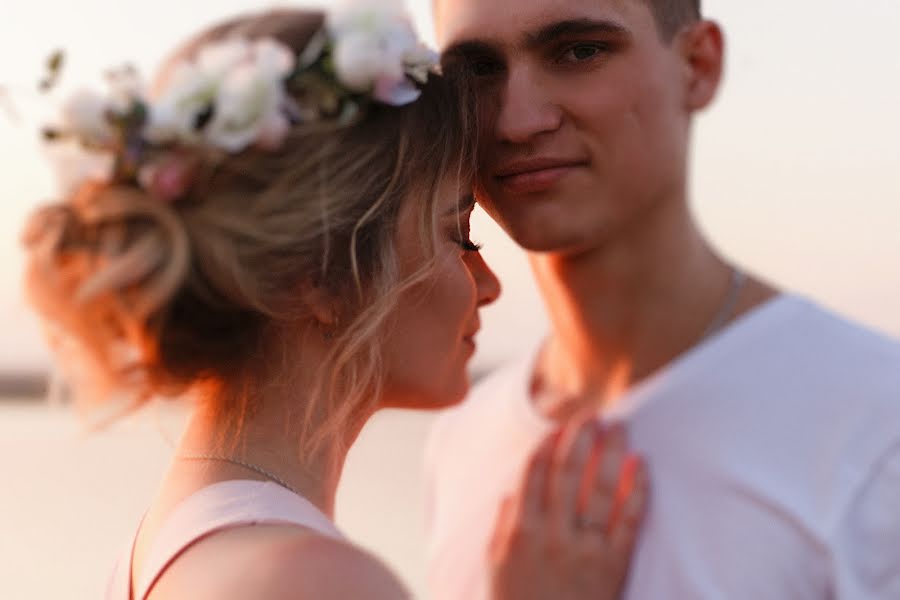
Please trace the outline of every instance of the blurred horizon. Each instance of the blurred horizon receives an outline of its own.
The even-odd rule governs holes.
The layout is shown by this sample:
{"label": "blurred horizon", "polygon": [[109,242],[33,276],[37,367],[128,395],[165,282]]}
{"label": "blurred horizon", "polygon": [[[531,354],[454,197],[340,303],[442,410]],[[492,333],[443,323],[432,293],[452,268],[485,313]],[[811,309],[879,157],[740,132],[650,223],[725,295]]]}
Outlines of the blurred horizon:
{"label": "blurred horizon", "polygon": [[[692,206],[711,243],[734,262],[791,292],[799,293],[887,334],[900,338],[900,149],[900,37],[900,1],[870,0],[850,5],[844,0],[756,0],[704,0],[705,14],[724,25],[727,47],[726,75],[717,103],[697,118],[691,160]],[[123,419],[107,430],[89,435],[71,412],[52,404],[22,401],[43,395],[50,362],[37,322],[25,306],[20,287],[22,254],[17,241],[26,213],[54,194],[50,174],[42,160],[37,131],[43,109],[33,91],[46,57],[59,47],[68,53],[63,86],[96,80],[104,69],[131,61],[146,74],[181,38],[224,16],[273,4],[248,0],[138,1],[130,0],[33,1],[5,6],[0,35],[7,50],[0,57],[0,84],[13,88],[20,123],[9,120],[0,103],[0,194],[0,316],[0,460],[10,492],[0,497],[0,597],[7,600],[41,597],[98,598],[114,557],[134,530],[165,469],[186,414],[184,403],[168,403],[137,418]],[[351,451],[337,497],[337,524],[350,538],[384,559],[420,598],[425,597],[424,483],[420,462],[433,414],[422,411],[386,411],[375,416]],[[483,254],[503,282],[504,296],[482,314],[483,328],[471,370],[477,376],[525,351],[544,334],[548,321],[523,253],[479,210],[473,220],[473,238],[485,246]],[[425,38],[432,40],[429,0],[410,1]]]}

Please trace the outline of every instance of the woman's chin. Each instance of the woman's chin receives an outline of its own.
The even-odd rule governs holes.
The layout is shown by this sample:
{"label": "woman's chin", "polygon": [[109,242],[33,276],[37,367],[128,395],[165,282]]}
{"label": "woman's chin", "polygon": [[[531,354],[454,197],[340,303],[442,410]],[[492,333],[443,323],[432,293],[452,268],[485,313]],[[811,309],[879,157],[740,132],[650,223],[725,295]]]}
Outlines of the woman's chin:
{"label": "woman's chin", "polygon": [[385,394],[383,408],[422,410],[439,410],[452,407],[459,404],[465,399],[470,387],[469,377],[465,376],[458,384],[439,390],[432,389],[413,391],[407,391],[401,394]]}

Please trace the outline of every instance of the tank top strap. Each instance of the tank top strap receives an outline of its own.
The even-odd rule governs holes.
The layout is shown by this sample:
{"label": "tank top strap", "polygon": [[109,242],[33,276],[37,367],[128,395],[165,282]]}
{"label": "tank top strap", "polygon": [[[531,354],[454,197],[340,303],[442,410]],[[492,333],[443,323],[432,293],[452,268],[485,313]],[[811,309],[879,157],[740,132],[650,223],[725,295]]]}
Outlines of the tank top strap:
{"label": "tank top strap", "polygon": [[[144,600],[156,582],[176,558],[192,545],[212,534],[235,527],[263,524],[290,524],[304,527],[329,537],[344,539],[331,520],[308,500],[275,483],[250,480],[231,480],[213,484],[199,490],[181,502],[163,524],[151,546],[141,577],[134,587],[134,600]],[[130,567],[129,561],[123,561]]]}

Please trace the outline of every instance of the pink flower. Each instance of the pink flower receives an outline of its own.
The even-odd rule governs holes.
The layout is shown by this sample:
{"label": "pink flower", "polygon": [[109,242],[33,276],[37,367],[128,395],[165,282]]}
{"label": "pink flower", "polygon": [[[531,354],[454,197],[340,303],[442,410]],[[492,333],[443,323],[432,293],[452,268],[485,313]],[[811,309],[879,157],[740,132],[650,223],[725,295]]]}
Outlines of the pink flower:
{"label": "pink flower", "polygon": [[198,164],[196,159],[184,156],[170,155],[142,167],[138,175],[139,182],[142,188],[154,197],[167,202],[173,202],[185,196],[193,185]]}
{"label": "pink flower", "polygon": [[377,79],[372,95],[377,100],[385,104],[396,106],[402,106],[410,103],[416,100],[421,95],[421,91],[405,77],[398,78],[382,76]]}

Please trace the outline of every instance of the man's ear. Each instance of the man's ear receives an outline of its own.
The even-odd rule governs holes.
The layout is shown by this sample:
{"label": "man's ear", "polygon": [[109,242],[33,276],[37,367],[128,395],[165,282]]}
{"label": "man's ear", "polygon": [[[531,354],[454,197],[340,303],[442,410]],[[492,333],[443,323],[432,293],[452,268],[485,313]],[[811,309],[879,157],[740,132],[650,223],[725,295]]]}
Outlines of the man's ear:
{"label": "man's ear", "polygon": [[715,97],[721,81],[724,65],[724,35],[718,24],[708,20],[702,20],[685,28],[679,35],[678,44],[685,64],[686,80],[685,106],[692,112],[707,108]]}

